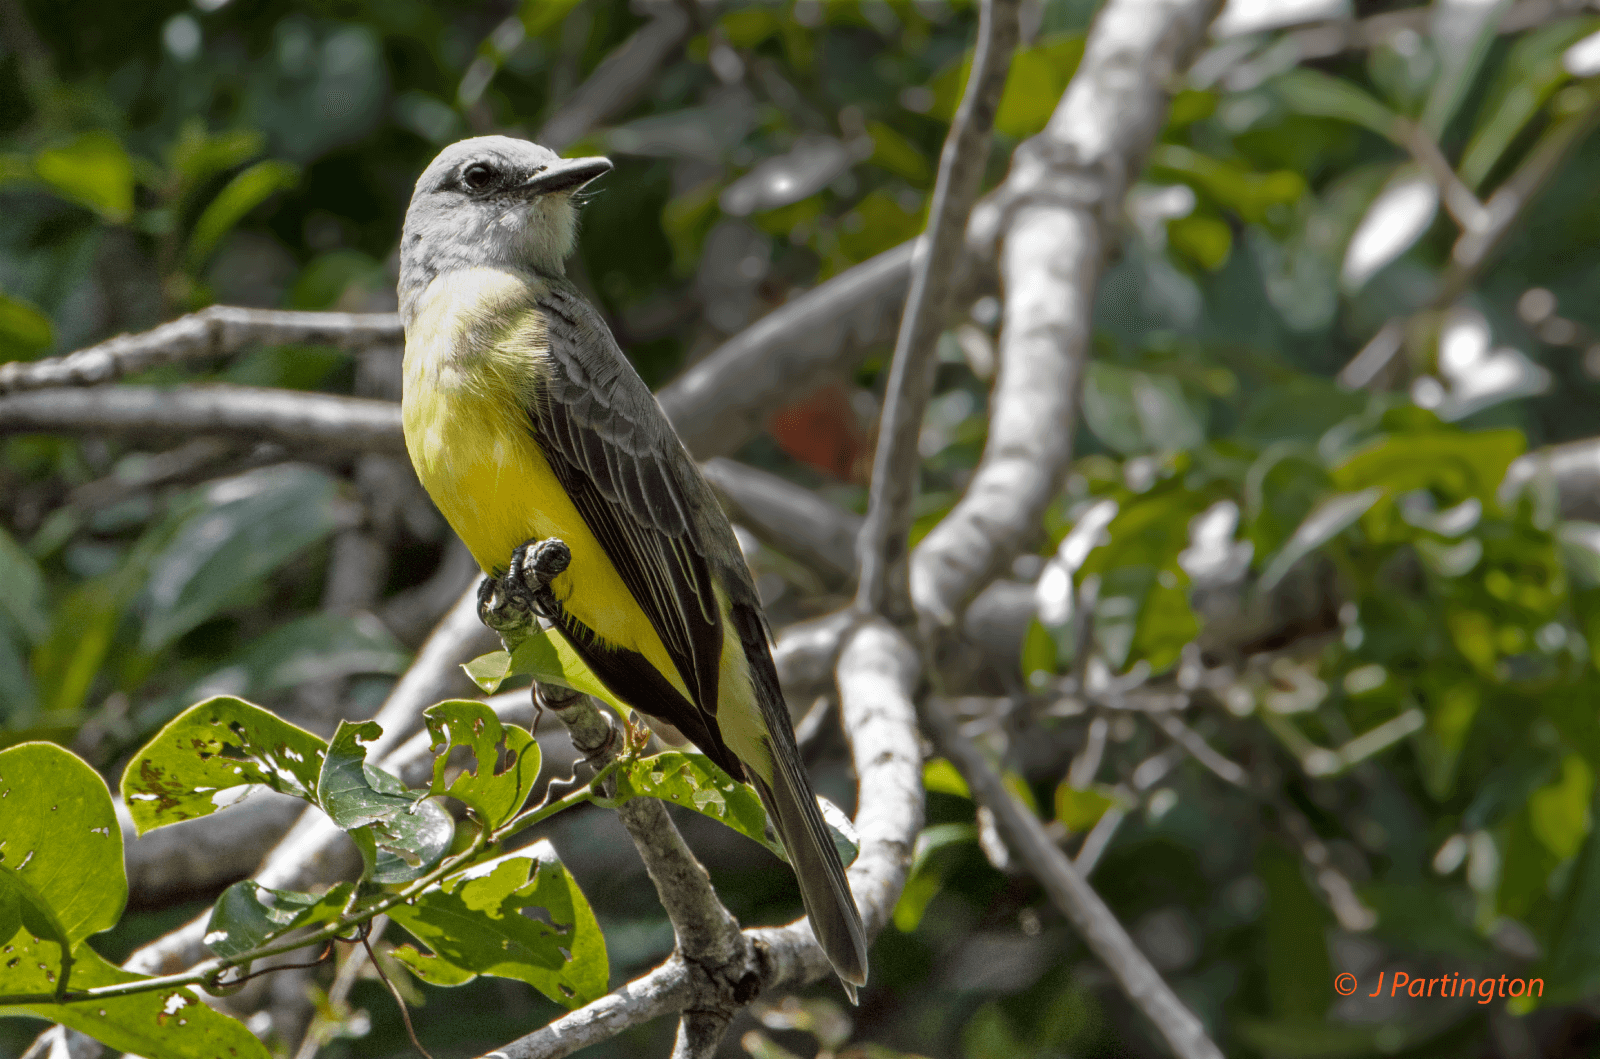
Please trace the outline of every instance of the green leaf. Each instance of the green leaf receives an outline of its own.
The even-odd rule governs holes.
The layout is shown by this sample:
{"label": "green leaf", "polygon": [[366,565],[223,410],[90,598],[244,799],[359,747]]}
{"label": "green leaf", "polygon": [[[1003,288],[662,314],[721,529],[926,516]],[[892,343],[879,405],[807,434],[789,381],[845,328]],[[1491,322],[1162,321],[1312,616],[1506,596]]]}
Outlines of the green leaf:
{"label": "green leaf", "polygon": [[917,187],[926,187],[933,178],[933,170],[931,164],[918,147],[890,126],[880,121],[867,121],[867,131],[873,143],[873,152],[868,161],[877,166],[902,177]]}
{"label": "green leaf", "polygon": [[314,802],[317,782],[327,745],[322,739],[281,719],[266,710],[238,698],[219,696],[194,705],[172,720],[133,757],[122,777],[122,794],[139,833],[181,821],[206,816],[241,800],[254,784]]}
{"label": "green leaf", "polygon": [[529,675],[540,682],[554,684],[594,696],[615,708],[624,716],[631,716],[631,708],[613,695],[580,658],[564,637],[549,628],[534,633],[520,644],[512,656],[500,650],[482,656],[462,666],[468,676],[486,693],[493,694],[503,681],[513,675]]}
{"label": "green leaf", "polygon": [[383,730],[374,722],[353,723],[342,720],[327,751],[317,783],[317,802],[338,827],[353,834],[367,864],[367,875],[378,883],[400,883],[421,877],[444,857],[454,835],[454,820],[435,802],[428,798],[428,790],[412,791],[390,773],[367,763],[364,743],[377,738]]}
{"label": "green leaf", "polygon": [[1459,3],[1438,5],[1431,14],[1434,49],[1440,60],[1441,70],[1434,80],[1419,121],[1422,128],[1438,141],[1471,87],[1479,69],[1495,40],[1500,22],[1511,5],[1511,0],[1497,0],[1493,3]]}
{"label": "green leaf", "polygon": [[1000,133],[1020,139],[1041,132],[1048,123],[1072,75],[1076,71],[1084,50],[1084,37],[1075,35],[1048,40],[1014,55],[1000,103],[995,116],[994,127]]}
{"label": "green leaf", "polygon": [[[266,1047],[240,1022],[207,1006],[190,988],[160,990],[114,998],[92,999],[61,1005],[43,1003],[0,1007],[0,1016],[29,1015],[57,1022],[91,1036],[114,1050],[155,1059],[271,1059]],[[60,946],[38,939],[23,929],[0,949],[7,956],[0,964],[0,993],[35,993],[53,991],[52,973],[41,969],[60,966]],[[106,961],[84,942],[74,948],[70,988],[83,989],[147,980],[145,976],[127,972]]]}
{"label": "green leaf", "polygon": [[1394,139],[1399,136],[1400,118],[1369,94],[1347,81],[1319,71],[1305,68],[1296,68],[1271,81],[1271,87],[1290,110],[1309,116],[1333,118],[1365,127],[1383,137]]}
{"label": "green leaf", "polygon": [[299,180],[299,168],[284,161],[266,160],[252,165],[235,176],[206,207],[196,221],[188,246],[188,260],[190,269],[199,269],[220,242],[243,218],[275,192],[293,187]]}
{"label": "green leaf", "polygon": [[243,880],[228,887],[219,897],[211,913],[204,938],[205,944],[220,957],[233,957],[257,948],[295,929],[338,921],[355,889],[352,883],[340,883],[321,896],[263,887],[251,880]]}
{"label": "green leaf", "polygon": [[968,785],[952,762],[944,757],[928,759],[923,768],[923,784],[926,791],[950,795],[971,800],[972,796]]}
{"label": "green leaf", "polygon": [[761,844],[781,858],[787,860],[780,842],[768,837],[766,812],[753,788],[731,779],[704,754],[669,751],[657,755],[632,761],[614,773],[616,783],[615,798],[620,801],[643,795],[686,807],[721,823]]}
{"label": "green leaf", "polygon": [[1180,381],[1172,376],[1135,371],[1096,360],[1088,366],[1081,406],[1086,424],[1108,446],[1126,455],[1183,450],[1195,447],[1204,440],[1205,430],[1200,406],[1188,398]]}
{"label": "green leaf", "polygon": [[476,973],[456,966],[434,954],[424,953],[409,945],[402,945],[391,950],[390,955],[420,979],[428,984],[444,987],[452,987],[466,984],[478,978]]}
{"label": "green leaf", "polygon": [[978,834],[976,825],[968,823],[946,823],[928,826],[917,836],[906,884],[893,912],[893,920],[897,929],[907,933],[916,930],[929,904],[943,887],[945,873],[953,857],[943,855],[946,851],[977,842]]}
{"label": "green leaf", "polygon": [[252,641],[244,651],[234,655],[232,665],[244,670],[249,693],[262,695],[316,681],[362,674],[399,674],[409,665],[410,655],[381,622],[369,613],[351,615],[317,612],[290,622]]}
{"label": "green leaf", "polygon": [[1091,830],[1107,810],[1116,804],[1116,799],[1100,787],[1081,789],[1074,788],[1067,782],[1063,782],[1056,789],[1054,799],[1055,819],[1073,833],[1083,833]]}
{"label": "green leaf", "polygon": [[1566,48],[1597,28],[1593,19],[1571,19],[1534,29],[1516,40],[1478,112],[1478,118],[1459,165],[1460,178],[1469,188],[1478,189],[1519,134],[1570,77],[1562,60]]}
{"label": "green leaf", "polygon": [[0,526],[0,613],[6,614],[31,643],[41,642],[48,633],[50,618],[45,605],[44,578],[36,561],[4,528]]}
{"label": "green leaf", "polygon": [[153,561],[146,596],[146,617],[140,645],[148,652],[159,650],[226,608],[249,599],[266,576],[300,552],[330,534],[339,525],[336,482],[326,473],[306,465],[286,465],[262,469],[212,483],[201,492],[202,508],[189,518]]}
{"label": "green leaf", "polygon": [[[482,824],[492,831],[508,821],[520,810],[540,773],[541,749],[530,733],[518,726],[503,724],[488,705],[470,700],[451,700],[429,707],[424,714],[433,742],[429,750],[436,755],[431,792],[436,795],[449,795],[469,806]],[[445,773],[452,750],[460,747],[472,756],[453,781],[446,785]]]}
{"label": "green leaf", "polygon": [[71,945],[117,924],[127,900],[122,837],[108,789],[96,771],[71,753],[51,743],[25,743],[0,752],[0,868],[46,906],[60,932]]}
{"label": "green leaf", "polygon": [[54,344],[53,328],[48,317],[33,305],[18,298],[0,294],[0,362],[31,360],[48,351]]}
{"label": "green leaf", "polygon": [[391,917],[446,962],[465,971],[524,981],[566,1008],[576,1008],[601,996],[607,988],[609,965],[604,941],[588,901],[547,840],[526,848],[473,866],[426,889],[414,902],[393,907]]}
{"label": "green leaf", "polygon": [[1150,164],[1158,175],[1184,181],[1218,205],[1233,211],[1246,221],[1257,223],[1267,220],[1280,208],[1294,204],[1306,194],[1306,181],[1301,175],[1289,170],[1280,170],[1264,173],[1256,172],[1231,161],[1222,161],[1177,144],[1159,144],[1152,150]]}
{"label": "green leaf", "polygon": [[1209,271],[1217,271],[1226,264],[1232,250],[1232,230],[1228,224],[1218,218],[1196,214],[1167,222],[1168,241],[1173,248]]}
{"label": "green leaf", "polygon": [[1548,936],[1552,939],[1549,954],[1542,970],[1551,987],[1546,1003],[1564,1002],[1591,994],[1600,983],[1600,933],[1592,928],[1600,914],[1600,829],[1591,828],[1580,849],[1572,872],[1560,900],[1560,910]]}
{"label": "green leaf", "polygon": [[1562,776],[1557,782],[1534,791],[1529,797],[1528,808],[1533,833],[1548,850],[1562,861],[1574,856],[1591,830],[1590,805],[1595,785],[1593,774],[1581,756],[1571,753],[1562,760]]}
{"label": "green leaf", "polygon": [[1383,487],[1391,499],[1417,489],[1432,489],[1452,504],[1473,496],[1486,505],[1496,505],[1497,491],[1512,461],[1526,449],[1526,437],[1517,429],[1474,431],[1430,430],[1389,434],[1353,455],[1331,473],[1335,486],[1344,490],[1357,490],[1372,486]]}
{"label": "green leaf", "polygon": [[132,215],[134,180],[133,163],[117,139],[104,131],[85,132],[71,143],[63,147],[41,151],[34,159],[34,170],[38,177],[64,197],[86,206],[113,223],[125,222]]}
{"label": "green leaf", "polygon": [[1374,486],[1357,492],[1340,494],[1326,500],[1308,515],[1289,540],[1264,568],[1259,585],[1261,592],[1270,591],[1290,570],[1297,562],[1329,541],[1358,520],[1377,503],[1384,494],[1383,488]]}

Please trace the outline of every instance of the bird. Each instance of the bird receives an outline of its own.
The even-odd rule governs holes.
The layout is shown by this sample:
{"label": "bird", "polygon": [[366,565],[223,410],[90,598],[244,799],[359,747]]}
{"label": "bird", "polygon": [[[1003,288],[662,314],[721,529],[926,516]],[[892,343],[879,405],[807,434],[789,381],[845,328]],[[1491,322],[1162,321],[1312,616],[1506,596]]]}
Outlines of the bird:
{"label": "bird", "polygon": [[398,295],[404,331],[402,418],[406,445],[419,480],[490,581],[500,578],[538,542],[558,538],[570,551],[569,565],[548,583],[557,606],[554,626],[610,692],[647,718],[681,732],[729,776],[754,786],[795,873],[813,932],[852,1001],[868,974],[867,944],[861,918],[798,750],[770,650],[771,631],[732,527],[705,479],[601,316],[565,274],[578,232],[578,191],[613,168],[606,157],[565,158],[529,140],[484,135],[449,145],[421,172],[407,210],[401,237]]}

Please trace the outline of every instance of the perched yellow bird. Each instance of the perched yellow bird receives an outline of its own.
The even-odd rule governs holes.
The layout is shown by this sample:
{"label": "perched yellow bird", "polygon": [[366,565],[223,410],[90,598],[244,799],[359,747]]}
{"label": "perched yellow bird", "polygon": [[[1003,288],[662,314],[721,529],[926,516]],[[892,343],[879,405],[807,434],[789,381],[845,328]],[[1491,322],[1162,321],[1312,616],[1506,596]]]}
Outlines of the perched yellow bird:
{"label": "perched yellow bird", "polygon": [[815,935],[848,991],[867,981],[867,945],[859,914],[800,757],[769,649],[769,628],[734,534],[707,483],[602,319],[566,278],[564,264],[576,241],[575,191],[612,168],[606,158],[565,159],[532,142],[491,135],[446,147],[419,178],[407,213],[401,247],[400,305],[405,327],[403,422],[408,451],[423,485],[488,576],[501,577],[521,545],[555,536],[570,548],[570,567],[549,583],[561,606],[556,627],[617,698],[682,732],[734,779],[748,779],[758,791],[793,866]]}

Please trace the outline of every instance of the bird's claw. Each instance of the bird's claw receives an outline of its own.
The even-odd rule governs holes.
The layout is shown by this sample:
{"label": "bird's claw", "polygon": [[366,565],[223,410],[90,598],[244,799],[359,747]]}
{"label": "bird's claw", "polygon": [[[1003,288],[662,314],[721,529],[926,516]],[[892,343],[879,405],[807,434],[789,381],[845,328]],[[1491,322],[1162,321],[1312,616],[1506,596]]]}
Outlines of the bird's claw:
{"label": "bird's claw", "polygon": [[506,573],[498,577],[486,577],[480,586],[478,594],[478,612],[481,621],[505,640],[522,639],[539,618],[556,622],[562,613],[562,606],[549,585],[552,580],[567,569],[571,559],[570,549],[562,540],[553,537],[525,542],[514,550]]}

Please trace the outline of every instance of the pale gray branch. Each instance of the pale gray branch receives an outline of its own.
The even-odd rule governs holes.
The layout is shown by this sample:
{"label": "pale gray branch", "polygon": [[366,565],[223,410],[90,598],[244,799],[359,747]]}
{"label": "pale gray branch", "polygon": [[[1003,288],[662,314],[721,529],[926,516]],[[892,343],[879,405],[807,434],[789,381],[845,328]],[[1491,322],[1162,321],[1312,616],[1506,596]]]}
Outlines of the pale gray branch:
{"label": "pale gray branch", "polygon": [[314,448],[405,454],[398,403],[299,391],[204,383],[175,389],[135,386],[54,389],[0,396],[0,434],[53,431],[128,433],[190,437],[197,434],[235,435],[275,441],[295,450]]}
{"label": "pale gray branch", "polygon": [[1222,1059],[1222,1053],[1210,1039],[1199,1019],[1179,1000],[1084,877],[1048,835],[1038,818],[1012,795],[975,745],[962,734],[943,703],[932,699],[924,709],[940,747],[967,780],[977,802],[992,811],[1015,850],[1110,973],[1124,993],[1155,1026],[1178,1059]]}
{"label": "pale gray branch", "polygon": [[135,335],[124,334],[59,358],[0,364],[0,394],[60,386],[93,385],[113,381],[153,367],[197,359],[230,355],[252,345],[297,343],[353,348],[400,342],[403,332],[398,314],[283,311],[232,306],[212,306]]}
{"label": "pale gray branch", "polygon": [[937,369],[936,347],[951,308],[956,264],[964,250],[964,235],[989,156],[993,124],[1018,38],[1017,0],[986,0],[981,4],[973,64],[964,94],[943,147],[926,230],[913,263],[909,291],[889,375],[871,484],[871,501],[858,546],[859,582],[856,605],[864,611],[881,611],[902,622],[912,617],[906,554],[921,457],[920,436]]}
{"label": "pale gray branch", "polygon": [[1204,38],[1205,30],[1219,5],[1217,0],[1114,0],[1102,10],[1090,32],[1082,62],[1045,131],[1018,148],[1011,173],[999,191],[1005,217],[1001,269],[1006,295],[998,370],[986,449],[972,483],[958,505],[922,542],[913,558],[911,585],[918,611],[936,624],[951,625],[975,594],[1023,549],[1032,544],[1046,506],[1056,495],[1070,462],[1077,398],[1091,330],[1093,303],[1101,270],[1114,239],[1123,197],[1163,124],[1173,83]]}

